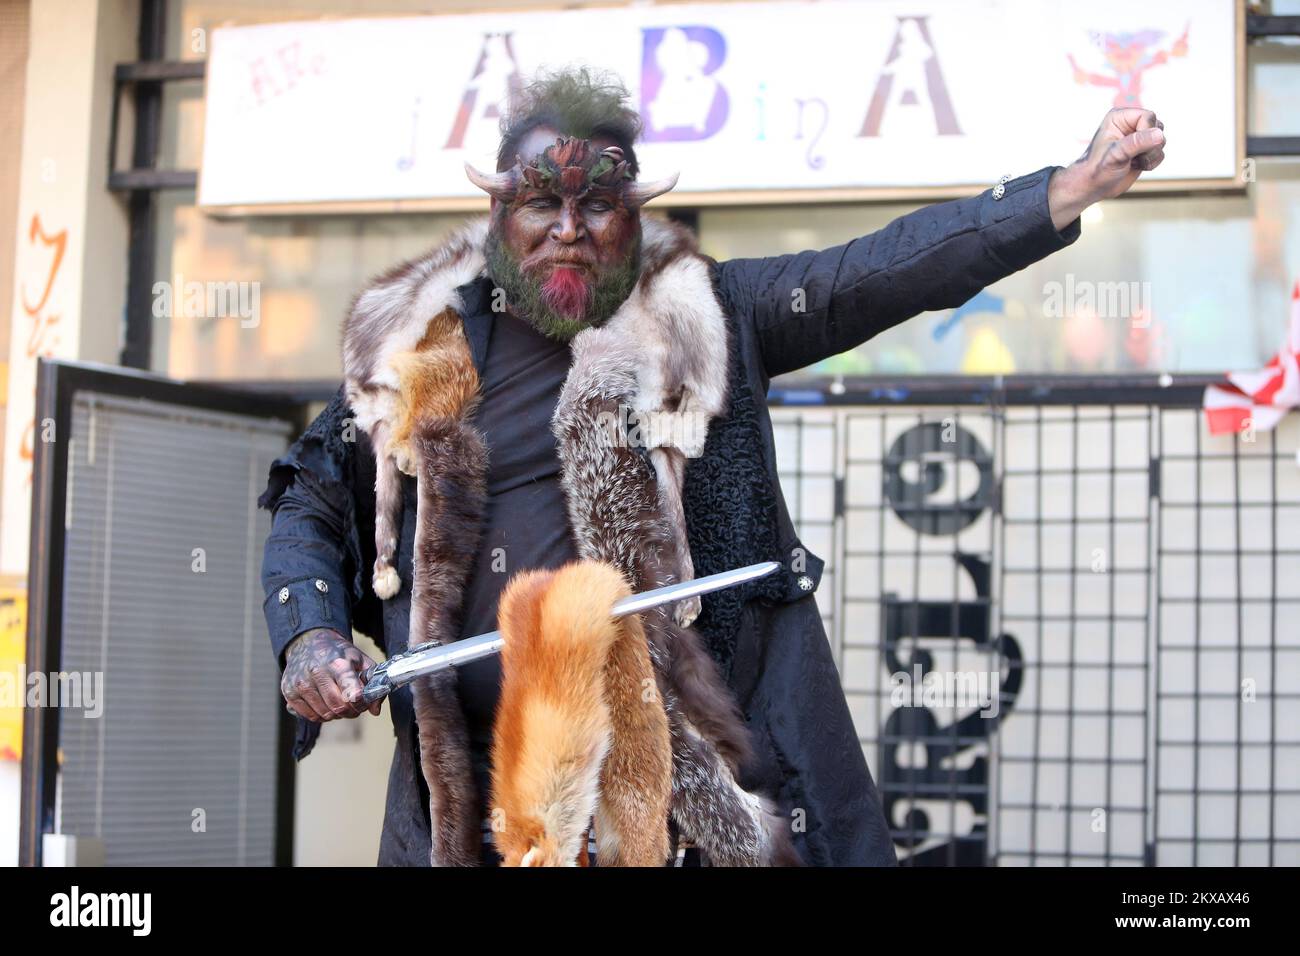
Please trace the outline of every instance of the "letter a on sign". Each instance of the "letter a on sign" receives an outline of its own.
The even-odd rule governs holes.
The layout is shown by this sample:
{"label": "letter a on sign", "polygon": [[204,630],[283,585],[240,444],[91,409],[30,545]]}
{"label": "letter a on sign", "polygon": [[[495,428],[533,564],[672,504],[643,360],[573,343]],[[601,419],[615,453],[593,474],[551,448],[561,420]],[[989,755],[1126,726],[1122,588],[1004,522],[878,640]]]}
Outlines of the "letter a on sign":
{"label": "letter a on sign", "polygon": [[947,90],[937,52],[932,41],[925,16],[904,16],[899,18],[897,31],[887,59],[877,78],[876,85],[863,125],[858,135],[864,138],[881,136],[881,128],[888,111],[904,108],[920,109],[927,100],[933,114],[934,130],[939,135],[961,135],[952,102]]}
{"label": "letter a on sign", "polygon": [[496,132],[496,123],[509,96],[518,92],[521,83],[509,32],[503,34],[485,34],[479,58],[472,76],[463,93],[445,149],[464,149],[471,122],[490,120],[492,133]]}

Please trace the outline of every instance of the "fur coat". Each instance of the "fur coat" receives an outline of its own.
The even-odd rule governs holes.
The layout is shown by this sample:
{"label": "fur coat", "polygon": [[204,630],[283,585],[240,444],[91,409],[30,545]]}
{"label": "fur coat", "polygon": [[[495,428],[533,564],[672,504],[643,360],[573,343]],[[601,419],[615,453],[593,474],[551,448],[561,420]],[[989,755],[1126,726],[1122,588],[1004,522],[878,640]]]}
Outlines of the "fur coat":
{"label": "fur coat", "polygon": [[[743,716],[751,753],[740,765],[737,781],[744,791],[770,799],[781,817],[794,820],[793,845],[803,862],[816,865],[888,865],[894,862],[893,841],[848,708],[815,599],[823,562],[799,540],[781,494],[772,429],[764,398],[770,379],[844,351],[918,312],[956,307],[987,285],[1075,241],[1079,224],[1055,231],[1046,199],[1050,167],[1012,181],[996,200],[990,192],[917,210],[871,235],[824,250],[756,259],[702,260],[727,327],[726,387],[723,411],[710,421],[703,453],[686,467],[682,494],[690,553],[697,577],[764,560],[780,560],[783,569],[769,578],[707,596],[693,627]],[[372,635],[390,655],[407,649],[411,620],[410,589],[381,601],[374,591],[377,450],[363,431],[354,442],[341,438],[356,416],[342,388],[301,437],[272,466],[261,504],[275,513],[263,563],[264,606],[273,652],[279,656],[295,635],[313,626]],[[428,864],[431,839],[420,771],[412,694],[404,687],[389,699],[396,740],[379,862],[402,865]],[[460,299],[459,317],[474,366],[482,373],[490,346],[493,317],[484,283],[471,281],[445,291]],[[416,501],[408,493],[395,569],[404,581],[412,576]],[[302,721],[294,751],[300,757],[310,751],[318,726]]]}
{"label": "fur coat", "polygon": [[[572,361],[553,420],[570,523],[580,557],[611,564],[636,591],[652,589],[691,576],[681,492],[685,460],[701,455],[709,423],[724,410],[729,340],[726,316],[712,286],[710,268],[687,229],[649,218],[643,224],[640,276],[632,292],[605,324],[579,333],[572,342]],[[487,221],[476,219],[431,252],[394,269],[359,295],[343,329],[345,389],[358,424],[368,435],[377,460],[374,592],[385,600],[396,596],[402,584],[393,564],[400,542],[402,472],[416,477],[418,488],[409,646],[455,640],[458,608],[479,541],[489,454],[473,422],[478,380],[456,289],[483,274]],[[695,613],[661,608],[644,614],[645,634],[673,744],[671,821],[717,864],[754,865],[795,862],[790,822],[771,800],[739,785],[740,766],[750,756],[750,741],[734,698],[690,623]],[[433,865],[469,865],[477,861],[480,827],[466,730],[453,671],[416,681],[413,691],[422,772],[429,789]]]}

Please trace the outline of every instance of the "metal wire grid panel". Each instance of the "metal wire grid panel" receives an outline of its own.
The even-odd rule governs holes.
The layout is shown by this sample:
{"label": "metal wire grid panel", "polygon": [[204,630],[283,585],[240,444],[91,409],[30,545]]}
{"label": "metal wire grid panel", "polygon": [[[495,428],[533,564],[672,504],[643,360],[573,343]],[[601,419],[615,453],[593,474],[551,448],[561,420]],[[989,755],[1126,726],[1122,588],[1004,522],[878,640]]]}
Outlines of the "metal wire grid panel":
{"label": "metal wire grid panel", "polygon": [[1005,864],[1141,864],[1146,860],[1149,759],[1149,720],[1152,426],[1150,408],[1008,408],[1003,419],[1000,620],[1008,641],[1019,641],[1023,679],[1009,718],[995,740],[998,775],[997,839],[989,854]]}
{"label": "metal wire grid panel", "polygon": [[1297,862],[1297,802],[1297,718],[1300,642],[1293,608],[1300,597],[1300,472],[1294,460],[1300,432],[1295,420],[1253,442],[1205,438],[1198,411],[1152,406],[1070,406],[774,409],[782,484],[804,542],[829,562],[818,596],[860,737],[877,781],[901,861],[909,865],[1111,865]]}
{"label": "metal wire grid panel", "polygon": [[1294,865],[1300,861],[1300,462],[1296,416],[1289,416],[1277,433],[1255,435],[1253,441],[1208,440],[1194,412],[1164,412],[1160,421],[1162,467],[1159,500],[1157,665],[1154,685],[1156,753],[1153,817],[1155,863],[1179,865]]}
{"label": "metal wire grid panel", "polygon": [[840,549],[839,494],[840,484],[840,430],[836,414],[828,409],[807,409],[799,413],[774,416],[773,422],[778,468],[784,497],[804,545],[813,553],[826,560],[816,597],[827,634],[834,642],[838,638],[837,609],[840,600],[839,563],[831,559]]}

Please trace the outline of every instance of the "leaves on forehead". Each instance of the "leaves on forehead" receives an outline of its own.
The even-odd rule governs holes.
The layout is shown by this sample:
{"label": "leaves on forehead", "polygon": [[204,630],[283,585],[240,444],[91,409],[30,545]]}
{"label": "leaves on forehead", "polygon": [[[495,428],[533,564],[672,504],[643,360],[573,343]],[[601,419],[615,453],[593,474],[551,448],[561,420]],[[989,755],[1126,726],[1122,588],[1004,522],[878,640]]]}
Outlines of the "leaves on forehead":
{"label": "leaves on forehead", "polygon": [[621,187],[624,181],[633,178],[627,162],[621,158],[616,159],[607,152],[603,154],[593,167],[589,175],[590,181],[604,186]]}
{"label": "leaves on forehead", "polygon": [[548,147],[529,164],[517,157],[522,177],[528,186],[537,189],[549,189],[572,194],[581,192],[593,185],[620,188],[633,177],[620,147],[609,147],[597,152],[588,140],[571,137],[559,137],[554,145]]}
{"label": "leaves on forehead", "polygon": [[568,194],[578,194],[585,191],[588,185],[588,171],[581,166],[566,165],[559,170],[559,191]]}
{"label": "leaves on forehead", "polygon": [[536,167],[521,164],[522,176],[527,185],[535,189],[549,189],[551,181],[551,174],[548,170],[540,169]]}
{"label": "leaves on forehead", "polygon": [[590,165],[592,158],[592,150],[589,140],[583,139],[562,137],[557,139],[556,144],[546,150],[546,154],[555,165],[559,167],[577,166],[586,167]]}

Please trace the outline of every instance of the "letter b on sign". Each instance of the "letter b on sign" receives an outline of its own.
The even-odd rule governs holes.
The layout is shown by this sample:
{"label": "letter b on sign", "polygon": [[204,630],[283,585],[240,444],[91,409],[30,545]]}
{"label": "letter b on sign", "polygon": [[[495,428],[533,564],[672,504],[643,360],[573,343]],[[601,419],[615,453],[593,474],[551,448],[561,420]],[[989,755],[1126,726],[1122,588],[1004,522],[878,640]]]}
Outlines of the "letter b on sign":
{"label": "letter b on sign", "polygon": [[718,30],[704,26],[676,26],[644,29],[640,112],[645,123],[644,142],[694,141],[706,139],[716,134],[726,122],[729,108],[728,93],[714,75],[726,59],[726,40]]}

